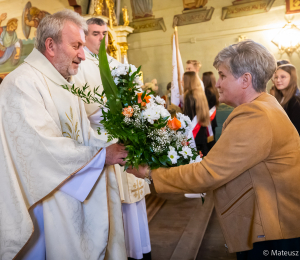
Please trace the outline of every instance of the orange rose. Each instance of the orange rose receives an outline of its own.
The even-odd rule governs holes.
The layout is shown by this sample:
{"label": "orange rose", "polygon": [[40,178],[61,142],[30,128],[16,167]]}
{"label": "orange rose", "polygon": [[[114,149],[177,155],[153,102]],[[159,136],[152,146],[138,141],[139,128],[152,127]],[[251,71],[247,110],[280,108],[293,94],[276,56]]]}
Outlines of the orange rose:
{"label": "orange rose", "polygon": [[144,100],[146,100],[146,102],[143,102],[142,99],[142,94],[144,93],[139,93],[137,94],[138,96],[138,103],[141,103],[141,106],[146,106],[146,103],[149,103],[151,98],[151,97],[146,95],[144,96]]}
{"label": "orange rose", "polygon": [[169,119],[167,124],[170,129],[177,131],[181,126],[181,122],[175,117],[171,120],[170,121]]}
{"label": "orange rose", "polygon": [[131,117],[132,116],[134,111],[132,107],[131,106],[127,106],[129,107],[124,108],[122,114],[127,117]]}

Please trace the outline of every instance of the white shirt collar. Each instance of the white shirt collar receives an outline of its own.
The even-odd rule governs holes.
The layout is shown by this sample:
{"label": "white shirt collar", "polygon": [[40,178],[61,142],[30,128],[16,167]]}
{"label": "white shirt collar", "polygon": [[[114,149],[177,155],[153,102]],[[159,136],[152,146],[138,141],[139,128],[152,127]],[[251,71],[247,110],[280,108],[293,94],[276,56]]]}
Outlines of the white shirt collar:
{"label": "white shirt collar", "polygon": [[91,54],[95,55],[94,54],[94,53],[89,50],[85,45],[84,48],[84,49]]}

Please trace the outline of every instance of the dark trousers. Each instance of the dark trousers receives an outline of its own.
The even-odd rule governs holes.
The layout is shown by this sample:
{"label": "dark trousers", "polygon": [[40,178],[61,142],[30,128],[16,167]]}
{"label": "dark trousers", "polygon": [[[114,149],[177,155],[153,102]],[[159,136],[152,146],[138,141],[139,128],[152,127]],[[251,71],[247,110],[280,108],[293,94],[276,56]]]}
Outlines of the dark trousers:
{"label": "dark trousers", "polygon": [[259,242],[253,244],[253,249],[248,251],[238,252],[237,255],[237,260],[259,260],[276,259],[280,260],[287,259],[285,260],[292,259],[300,259],[300,238],[295,238],[293,239],[275,240]]}
{"label": "dark trousers", "polygon": [[[138,260],[151,260],[151,252],[150,252],[146,254],[143,254],[143,258]],[[129,258],[127,259],[130,260],[135,260],[137,259]]]}

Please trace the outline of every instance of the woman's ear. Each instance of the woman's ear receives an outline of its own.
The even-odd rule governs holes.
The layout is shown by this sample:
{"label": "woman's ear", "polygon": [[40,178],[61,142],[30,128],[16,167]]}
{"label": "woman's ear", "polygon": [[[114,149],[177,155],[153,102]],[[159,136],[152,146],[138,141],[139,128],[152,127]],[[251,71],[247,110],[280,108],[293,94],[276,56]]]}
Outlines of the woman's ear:
{"label": "woman's ear", "polygon": [[249,87],[250,86],[252,86],[252,76],[251,74],[247,72],[248,73],[243,74],[242,77],[242,83],[243,87],[241,88],[245,89]]}

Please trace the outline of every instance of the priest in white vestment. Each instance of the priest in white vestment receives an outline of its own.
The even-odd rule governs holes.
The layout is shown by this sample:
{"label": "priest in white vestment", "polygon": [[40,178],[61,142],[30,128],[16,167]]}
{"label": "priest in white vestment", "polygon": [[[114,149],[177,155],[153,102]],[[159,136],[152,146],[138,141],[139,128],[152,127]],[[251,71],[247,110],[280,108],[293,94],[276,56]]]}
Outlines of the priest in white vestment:
{"label": "priest in white vestment", "polygon": [[123,164],[127,153],[121,145],[107,143],[107,140],[99,139],[90,126],[83,103],[80,99],[61,87],[63,85],[71,87],[80,62],[85,59],[83,48],[85,31],[87,27],[84,19],[74,12],[65,10],[44,18],[38,27],[35,48],[20,66],[6,77],[0,87],[0,199],[0,260],[22,259],[39,260],[94,260],[98,259],[121,260],[127,259],[125,246],[120,197],[113,164]]}
{"label": "priest in white vestment", "polygon": [[[150,193],[149,185],[144,181],[125,171],[119,165],[115,165],[122,203],[123,219],[124,223],[126,248],[129,259],[151,259],[151,248],[148,224],[145,200],[145,195]],[[103,92],[103,88],[98,65],[99,65],[99,61],[97,58],[101,41],[107,33],[108,29],[106,24],[102,19],[96,18],[87,19],[88,29],[88,33],[86,36],[86,45],[84,48],[86,60],[81,63],[79,67],[78,74],[74,77],[77,87],[82,87],[87,83],[89,87],[89,90],[93,90],[94,88],[99,86],[99,93]],[[102,133],[99,137],[105,137],[103,126],[99,123],[101,119],[101,111],[97,104],[85,104],[87,114],[92,126],[97,134],[97,127],[102,127],[101,131]],[[110,69],[117,67],[121,64],[115,59],[108,55],[108,60]]]}

